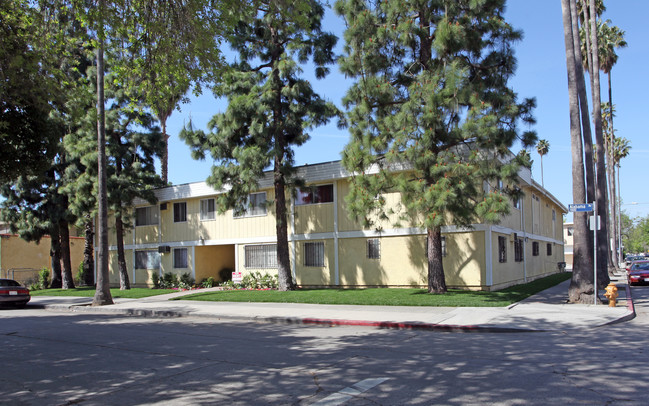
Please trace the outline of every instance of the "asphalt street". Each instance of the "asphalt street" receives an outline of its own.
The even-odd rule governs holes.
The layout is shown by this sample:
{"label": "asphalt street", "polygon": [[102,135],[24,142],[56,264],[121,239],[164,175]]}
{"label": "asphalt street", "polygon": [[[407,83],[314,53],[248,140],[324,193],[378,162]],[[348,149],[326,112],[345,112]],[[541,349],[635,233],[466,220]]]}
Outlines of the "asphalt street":
{"label": "asphalt street", "polygon": [[645,391],[637,379],[649,373],[643,344],[648,326],[649,287],[637,287],[632,289],[637,316],[632,320],[602,327],[519,333],[473,333],[415,330],[381,329],[358,326],[338,326],[282,324],[200,317],[128,317],[118,314],[100,314],[34,309],[0,311],[0,339],[5,367],[0,374],[0,404],[15,405],[315,405],[370,405],[439,404],[456,405],[479,404],[517,405],[539,404],[642,405],[647,404]]}

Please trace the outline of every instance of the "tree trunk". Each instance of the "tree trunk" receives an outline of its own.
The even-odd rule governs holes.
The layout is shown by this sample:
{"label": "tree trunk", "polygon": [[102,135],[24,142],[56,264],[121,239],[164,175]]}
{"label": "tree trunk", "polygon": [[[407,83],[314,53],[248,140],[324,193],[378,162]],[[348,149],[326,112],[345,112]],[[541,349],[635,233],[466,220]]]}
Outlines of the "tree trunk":
{"label": "tree trunk", "polygon": [[447,287],[445,282],[445,278],[443,264],[443,260],[441,238],[441,231],[439,227],[432,229],[427,229],[427,250],[428,272],[428,293],[432,293],[439,294],[447,292]]}
{"label": "tree trunk", "polygon": [[162,120],[161,119],[161,123],[164,147],[163,152],[161,159],[161,174],[162,180],[165,185],[168,183],[168,158],[169,154],[168,149],[168,143],[169,137],[166,131],[166,119]]}
{"label": "tree trunk", "polygon": [[51,240],[50,257],[51,255],[51,280],[50,287],[53,288],[57,288],[57,289],[62,287],[62,279],[61,264],[60,260],[61,256],[60,240],[58,228],[58,225],[55,225],[52,230],[50,238]]}
{"label": "tree trunk", "polygon": [[99,0],[99,12],[100,18],[98,23],[97,32],[98,47],[97,50],[97,121],[98,143],[98,233],[97,276],[97,285],[92,304],[94,306],[99,306],[113,304],[112,298],[109,285],[109,257],[108,234],[107,187],[106,183],[107,179],[106,170],[107,163],[106,154],[104,88],[104,43],[103,14],[105,10],[104,0]]}
{"label": "tree trunk", "polygon": [[62,271],[62,289],[73,289],[75,288],[71,264],[69,236],[69,223],[65,220],[61,220],[59,223],[59,233],[61,253],[60,259]]}
{"label": "tree trunk", "polygon": [[93,242],[94,236],[94,230],[92,220],[88,219],[85,224],[84,256],[83,269],[83,278],[82,285],[89,286],[94,285],[94,246]]}
{"label": "tree trunk", "polygon": [[590,70],[593,84],[591,91],[593,99],[593,116],[597,149],[596,150],[597,155],[596,166],[598,213],[601,223],[601,228],[597,231],[597,239],[598,243],[596,248],[597,260],[597,280],[599,288],[604,288],[609,284],[610,280],[608,272],[609,247],[608,232],[608,194],[606,182],[605,153],[605,146],[602,126],[601,103],[601,94],[599,68],[599,51],[597,33],[595,0],[589,0],[590,10],[590,35],[592,59],[593,63]]}
{"label": "tree trunk", "polygon": [[607,166],[610,189],[609,198],[611,210],[611,222],[612,226],[609,230],[610,236],[613,242],[612,249],[613,253],[612,258],[614,268],[618,268],[622,260],[620,250],[618,238],[619,232],[619,225],[617,219],[618,208],[617,195],[617,189],[615,173],[615,153],[614,149],[615,141],[615,136],[613,122],[613,112],[611,78],[611,73],[609,70],[608,75],[608,90],[610,114],[609,120],[610,128],[609,144]]}
{"label": "tree trunk", "polygon": [[[568,78],[571,147],[572,153],[573,197],[573,202],[584,202],[586,195],[584,165],[581,133],[580,128],[579,99],[577,85],[577,61],[576,56],[579,49],[574,47],[574,36],[578,35],[577,26],[573,26],[573,21],[576,21],[576,8],[573,0],[561,0],[564,31],[564,40],[566,51],[566,59]],[[588,230],[585,213],[574,213],[573,272],[568,294],[570,303],[593,303],[593,265],[588,254]]]}
{"label": "tree trunk", "polygon": [[117,240],[118,262],[120,282],[120,290],[130,290],[130,285],[128,271],[126,265],[124,249],[123,234],[124,234],[123,227],[123,223],[121,215],[116,215],[115,221],[116,235]]}

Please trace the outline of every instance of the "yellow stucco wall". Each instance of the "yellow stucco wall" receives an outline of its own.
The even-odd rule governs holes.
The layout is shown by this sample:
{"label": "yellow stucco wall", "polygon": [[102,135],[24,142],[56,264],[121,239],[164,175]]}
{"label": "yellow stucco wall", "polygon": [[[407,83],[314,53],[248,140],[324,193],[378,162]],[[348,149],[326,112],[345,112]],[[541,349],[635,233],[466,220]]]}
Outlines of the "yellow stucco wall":
{"label": "yellow stucco wall", "polygon": [[[335,248],[333,239],[325,240],[296,241],[297,247],[297,253],[295,260],[295,264],[297,284],[301,285],[326,286],[335,284],[335,265],[334,261],[335,255]],[[319,267],[305,266],[304,243],[324,242],[324,267]]]}
{"label": "yellow stucco wall", "polygon": [[[5,234],[0,236],[0,267],[2,270],[2,276],[5,277],[5,271],[15,268],[31,268],[39,270],[44,267],[51,270],[50,246],[51,244],[49,236],[44,237],[39,244],[31,242],[27,242],[16,235],[9,235]],[[79,266],[83,261],[84,238],[80,237],[70,237],[70,244],[71,264],[73,276],[75,276]]]}
{"label": "yellow stucco wall", "polygon": [[235,265],[235,250],[233,245],[225,245],[221,246],[197,246],[195,249],[195,268],[196,266],[195,279],[198,284],[203,280],[211,276],[217,281],[220,281],[219,275],[220,269],[228,268],[234,271]]}

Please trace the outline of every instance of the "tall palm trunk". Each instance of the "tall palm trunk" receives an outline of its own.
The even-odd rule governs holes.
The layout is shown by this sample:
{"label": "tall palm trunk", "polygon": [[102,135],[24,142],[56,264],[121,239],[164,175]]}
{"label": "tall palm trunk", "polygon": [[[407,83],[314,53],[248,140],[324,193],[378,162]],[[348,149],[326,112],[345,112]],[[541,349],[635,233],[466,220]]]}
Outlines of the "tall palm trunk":
{"label": "tall palm trunk", "polygon": [[[573,26],[574,16],[577,11],[573,0],[561,0],[568,79],[568,85],[570,120],[570,128],[572,159],[573,193],[573,202],[584,202],[586,198],[584,164],[580,124],[577,66],[576,51],[574,45],[574,36],[578,35],[577,26]],[[569,289],[569,301],[575,303],[592,303],[593,293],[593,265],[590,258],[587,240],[588,232],[585,213],[577,212],[574,216],[574,233],[573,268],[572,277]]]}
{"label": "tall palm trunk", "polygon": [[161,175],[163,183],[166,184],[168,183],[168,161],[169,153],[168,149],[169,137],[166,130],[166,116],[164,119],[160,119],[161,123],[164,148],[162,153],[161,162]]}
{"label": "tall palm trunk", "polygon": [[98,143],[98,216],[99,220],[98,225],[98,244],[97,263],[98,267],[97,274],[97,285],[92,304],[94,306],[113,304],[109,282],[109,251],[108,240],[107,179],[106,170],[107,164],[106,153],[104,87],[104,27],[103,14],[105,10],[104,0],[99,0],[99,13],[100,17],[98,22],[97,33],[98,46],[97,49],[97,121]]}
{"label": "tall palm trunk", "polygon": [[610,281],[608,271],[609,256],[608,223],[608,193],[606,181],[605,154],[605,145],[602,126],[601,103],[601,94],[599,68],[599,59],[595,0],[589,0],[590,12],[590,40],[591,44],[590,48],[592,55],[592,63],[590,71],[592,82],[591,90],[593,101],[593,118],[595,130],[595,135],[597,147],[596,174],[597,201],[598,213],[601,223],[601,227],[596,231],[597,235],[597,245],[596,249],[597,259],[597,277],[598,287],[603,288],[607,286]]}
{"label": "tall palm trunk", "polygon": [[612,264],[614,268],[617,268],[622,260],[620,256],[619,243],[617,236],[619,235],[619,225],[617,219],[618,208],[617,199],[617,188],[615,176],[615,154],[614,149],[615,141],[614,124],[613,126],[614,111],[612,101],[611,70],[607,72],[608,80],[608,94],[610,114],[609,119],[609,136],[608,143],[607,172],[609,183],[609,197],[611,213],[610,219],[612,227],[609,228],[609,240],[613,241],[612,248]]}

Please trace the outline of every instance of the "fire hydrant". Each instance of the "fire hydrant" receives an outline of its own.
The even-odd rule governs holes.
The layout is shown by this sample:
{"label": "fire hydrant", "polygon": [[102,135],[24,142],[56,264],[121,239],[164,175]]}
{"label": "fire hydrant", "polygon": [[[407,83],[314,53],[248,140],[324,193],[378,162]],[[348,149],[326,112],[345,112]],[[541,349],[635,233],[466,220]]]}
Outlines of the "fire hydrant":
{"label": "fire hydrant", "polygon": [[605,288],[606,292],[606,293],[603,295],[609,299],[609,307],[615,307],[616,305],[616,299],[618,296],[618,290],[615,284],[611,283]]}

